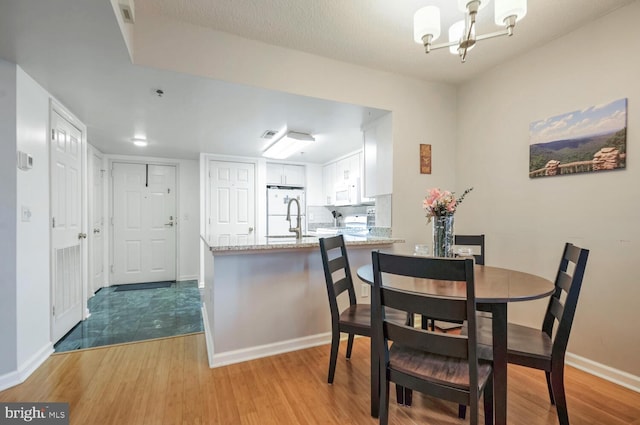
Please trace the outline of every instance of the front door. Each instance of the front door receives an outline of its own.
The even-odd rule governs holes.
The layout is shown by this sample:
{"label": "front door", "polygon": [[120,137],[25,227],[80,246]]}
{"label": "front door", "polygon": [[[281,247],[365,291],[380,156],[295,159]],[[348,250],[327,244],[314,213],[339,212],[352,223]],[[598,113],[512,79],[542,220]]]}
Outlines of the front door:
{"label": "front door", "polygon": [[82,239],[87,237],[82,232],[82,132],[57,112],[51,110],[51,147],[50,151],[51,169],[51,221],[52,273],[51,277],[52,293],[52,323],[52,341],[57,341],[83,319]]}
{"label": "front door", "polygon": [[111,278],[111,284],[122,284],[163,281],[172,281],[176,279],[176,170],[175,166],[115,162],[112,169],[113,179],[113,262]]}
{"label": "front door", "polygon": [[255,184],[254,180],[255,172],[255,165],[251,163],[241,163],[221,161],[209,161],[209,184],[210,188],[209,199],[209,241],[215,244],[245,244],[255,241]]}

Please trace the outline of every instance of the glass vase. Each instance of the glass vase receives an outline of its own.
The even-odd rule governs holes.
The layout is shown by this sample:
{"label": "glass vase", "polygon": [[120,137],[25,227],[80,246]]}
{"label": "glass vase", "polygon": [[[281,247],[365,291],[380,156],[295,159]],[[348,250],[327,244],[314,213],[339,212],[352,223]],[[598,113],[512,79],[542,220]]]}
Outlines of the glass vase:
{"label": "glass vase", "polygon": [[453,226],[454,228],[454,215],[444,215],[442,216],[436,216],[432,218],[433,244],[433,257],[453,257],[454,233]]}

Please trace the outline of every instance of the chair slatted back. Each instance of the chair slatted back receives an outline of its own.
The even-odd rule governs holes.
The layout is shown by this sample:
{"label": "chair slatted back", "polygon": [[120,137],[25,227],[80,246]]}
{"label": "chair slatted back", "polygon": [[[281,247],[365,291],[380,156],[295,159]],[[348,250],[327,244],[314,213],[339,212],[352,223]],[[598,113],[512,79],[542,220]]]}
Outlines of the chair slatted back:
{"label": "chair slatted back", "polygon": [[476,264],[481,265],[485,265],[485,235],[460,235],[456,234],[454,237],[454,245],[475,246],[480,246],[480,254],[474,254]]}
{"label": "chair slatted back", "polygon": [[331,313],[332,319],[338,321],[339,315],[337,297],[347,290],[351,306],[356,304],[356,296],[344,239],[342,235],[338,235],[333,237],[319,239],[320,248]]}
{"label": "chair slatted back", "polygon": [[[566,243],[555,281],[555,292],[550,298],[543,322],[542,330],[553,339],[552,357],[564,358],[575,313],[585,271],[589,250],[577,247],[570,243]],[[553,329],[557,320],[558,326],[554,337]],[[574,265],[571,271],[570,265]],[[567,294],[564,298],[562,293]]]}
{"label": "chair slatted back", "polygon": [[[374,284],[372,294],[372,330],[376,333],[378,354],[387,364],[389,357],[388,350],[390,341],[405,347],[410,347],[434,354],[469,360],[470,390],[477,392],[477,369],[478,365],[476,345],[475,292],[473,268],[473,261],[469,259],[451,259],[393,255],[373,252]],[[436,310],[443,320],[468,320],[469,330],[468,335],[459,335],[435,332],[388,321],[385,316],[385,307],[390,307],[398,310],[432,316]],[[384,285],[383,279],[393,279],[392,274],[417,278],[466,282],[466,298],[451,298],[428,294],[405,291]]]}

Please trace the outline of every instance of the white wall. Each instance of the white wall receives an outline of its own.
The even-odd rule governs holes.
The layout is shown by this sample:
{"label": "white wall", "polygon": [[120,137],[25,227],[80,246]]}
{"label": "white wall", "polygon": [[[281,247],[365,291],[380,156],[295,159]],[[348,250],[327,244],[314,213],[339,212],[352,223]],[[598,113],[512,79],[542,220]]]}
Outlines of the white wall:
{"label": "white wall", "polygon": [[[454,189],[455,177],[454,163],[456,131],[456,103],[455,88],[446,84],[430,83],[245,39],[232,35],[156,17],[151,22],[140,16],[135,25],[134,63],[149,66],[302,95],[367,106],[393,111],[393,235],[405,239],[410,243],[428,241],[431,230],[426,224],[421,206],[428,187],[439,186]],[[431,143],[433,150],[433,175],[419,175],[419,143]]]}
{"label": "white wall", "polygon": [[[629,49],[633,40],[640,40],[640,28],[636,22],[640,12],[640,2],[636,2],[570,34],[483,74],[481,78],[459,88],[458,99],[460,116],[456,171],[458,181],[475,187],[456,216],[456,231],[487,234],[487,264],[513,267],[554,279],[564,241],[572,242],[591,250],[569,347],[571,353],[640,377],[640,341],[634,326],[639,318],[637,303],[640,297],[636,264],[638,260],[640,228],[638,212],[640,208],[640,158],[637,154],[640,130],[640,83],[640,58]],[[533,121],[628,97],[628,157],[626,170],[533,179],[528,178],[529,142],[529,124]],[[546,303],[539,302],[510,306],[510,320],[539,327]]]}
{"label": "white wall", "polygon": [[[179,231],[177,250],[178,259],[177,266],[177,280],[184,280],[199,279],[200,241],[199,235],[200,217],[200,193],[199,184],[200,180],[199,161],[138,156],[118,155],[105,155],[106,160],[110,163],[114,161],[134,162],[177,165],[178,193],[178,215],[177,224]],[[110,226],[105,236],[110,239]],[[107,217],[110,217],[111,205],[109,205]],[[107,190],[111,193],[111,179]]]}
{"label": "white wall", "polygon": [[16,264],[16,204],[17,200],[16,153],[16,65],[0,59],[0,271],[0,338],[2,342],[0,346],[0,390],[3,386],[3,375],[16,370],[17,366]]}
{"label": "white wall", "polygon": [[[33,169],[26,171],[17,170],[17,241],[16,245],[17,257],[17,289],[18,369],[28,368],[34,355],[41,358],[44,352],[51,351],[50,330],[50,292],[49,163],[48,145],[49,113],[49,94],[18,66],[17,87],[18,91],[17,108],[17,148],[33,156]],[[23,205],[31,211],[30,222],[21,221],[21,209]]]}

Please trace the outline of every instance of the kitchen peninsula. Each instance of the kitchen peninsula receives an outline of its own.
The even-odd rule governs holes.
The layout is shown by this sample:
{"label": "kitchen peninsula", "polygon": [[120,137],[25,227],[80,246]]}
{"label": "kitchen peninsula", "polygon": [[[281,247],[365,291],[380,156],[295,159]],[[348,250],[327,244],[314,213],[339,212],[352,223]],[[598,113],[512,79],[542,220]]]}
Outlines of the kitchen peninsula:
{"label": "kitchen peninsula", "polygon": [[[324,275],[317,237],[305,237],[299,240],[292,238],[264,238],[258,243],[216,245],[202,238],[212,256],[205,255],[205,286],[203,294],[203,318],[210,366],[215,367],[293,350],[329,343],[331,326]],[[369,303],[368,293],[365,298],[356,276],[357,267],[371,262],[371,251],[377,249],[391,250],[394,243],[404,243],[402,239],[368,236],[345,236],[349,257],[359,302]],[[348,300],[341,300],[346,307]]]}

